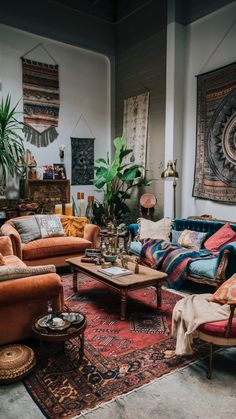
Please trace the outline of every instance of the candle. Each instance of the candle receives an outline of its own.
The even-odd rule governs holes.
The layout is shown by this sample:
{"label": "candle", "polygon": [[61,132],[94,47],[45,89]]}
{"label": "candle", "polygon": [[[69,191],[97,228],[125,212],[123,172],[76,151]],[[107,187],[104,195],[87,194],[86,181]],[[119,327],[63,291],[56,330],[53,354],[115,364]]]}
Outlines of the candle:
{"label": "candle", "polygon": [[56,204],[54,208],[54,213],[57,214],[62,214],[62,204]]}
{"label": "candle", "polygon": [[65,215],[70,216],[74,215],[73,214],[73,210],[72,203],[65,203]]}

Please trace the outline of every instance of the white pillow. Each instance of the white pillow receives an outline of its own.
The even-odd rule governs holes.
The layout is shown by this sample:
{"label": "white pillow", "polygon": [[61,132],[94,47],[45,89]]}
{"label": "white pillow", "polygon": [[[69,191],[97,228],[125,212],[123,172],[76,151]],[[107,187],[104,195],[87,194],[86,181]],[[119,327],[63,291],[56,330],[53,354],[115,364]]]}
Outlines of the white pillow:
{"label": "white pillow", "polygon": [[166,241],[169,241],[170,237],[171,225],[171,219],[167,218],[164,218],[158,221],[154,222],[143,218],[139,218],[138,220],[139,230],[139,234],[138,232],[139,238],[140,240],[149,238],[152,239],[162,239]]}

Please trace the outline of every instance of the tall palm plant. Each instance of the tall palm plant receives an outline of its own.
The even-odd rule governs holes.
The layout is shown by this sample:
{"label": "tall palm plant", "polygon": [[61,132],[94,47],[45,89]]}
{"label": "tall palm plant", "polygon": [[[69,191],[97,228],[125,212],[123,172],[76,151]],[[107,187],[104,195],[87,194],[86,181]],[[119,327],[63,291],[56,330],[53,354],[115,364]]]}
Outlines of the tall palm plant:
{"label": "tall palm plant", "polygon": [[0,170],[1,172],[0,183],[5,186],[7,177],[9,175],[14,176],[20,173],[20,169],[17,163],[22,158],[24,153],[24,149],[23,140],[20,134],[24,123],[17,121],[17,115],[21,113],[16,110],[19,103],[12,107],[11,104],[11,99],[10,95],[7,95],[6,99],[2,99],[0,106]]}

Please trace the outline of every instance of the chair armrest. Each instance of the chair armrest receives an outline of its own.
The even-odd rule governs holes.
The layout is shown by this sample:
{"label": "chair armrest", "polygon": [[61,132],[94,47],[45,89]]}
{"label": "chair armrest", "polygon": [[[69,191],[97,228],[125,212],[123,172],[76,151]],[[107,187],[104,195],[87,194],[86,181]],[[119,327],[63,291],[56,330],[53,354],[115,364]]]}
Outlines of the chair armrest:
{"label": "chair armrest", "polygon": [[97,225],[91,224],[86,224],[84,230],[84,239],[91,241],[93,247],[97,247],[98,245],[100,229]]}
{"label": "chair armrest", "polygon": [[8,236],[11,240],[13,249],[13,253],[21,259],[22,259],[22,245],[20,236],[18,232],[10,223],[6,222],[1,228],[1,230],[4,236]]}

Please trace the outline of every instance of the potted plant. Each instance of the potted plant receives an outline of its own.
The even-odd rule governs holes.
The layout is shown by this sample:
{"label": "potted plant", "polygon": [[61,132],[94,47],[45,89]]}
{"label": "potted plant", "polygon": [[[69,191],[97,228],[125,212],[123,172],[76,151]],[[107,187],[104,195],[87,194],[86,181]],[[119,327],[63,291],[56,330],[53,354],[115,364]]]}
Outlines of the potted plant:
{"label": "potted plant", "polygon": [[14,176],[21,173],[21,170],[18,164],[18,161],[22,160],[24,153],[24,149],[23,140],[18,132],[23,128],[23,123],[18,121],[17,117],[20,112],[16,110],[18,103],[12,107],[11,104],[11,99],[10,95],[7,95],[6,99],[2,99],[0,106],[0,184],[2,185],[2,189],[5,189],[7,177],[10,176]]}
{"label": "potted plant", "polygon": [[143,166],[139,164],[125,164],[122,160],[134,150],[126,149],[126,138],[123,136],[115,138],[114,142],[115,150],[113,161],[110,164],[108,154],[106,159],[100,158],[96,160],[95,177],[93,183],[98,191],[103,191],[104,193],[103,204],[95,201],[93,206],[94,216],[97,220],[98,224],[101,224],[110,220],[115,224],[123,221],[125,214],[130,211],[125,201],[131,197],[131,192],[137,187],[150,185],[154,179],[147,180],[146,177],[142,177],[143,170]]}

